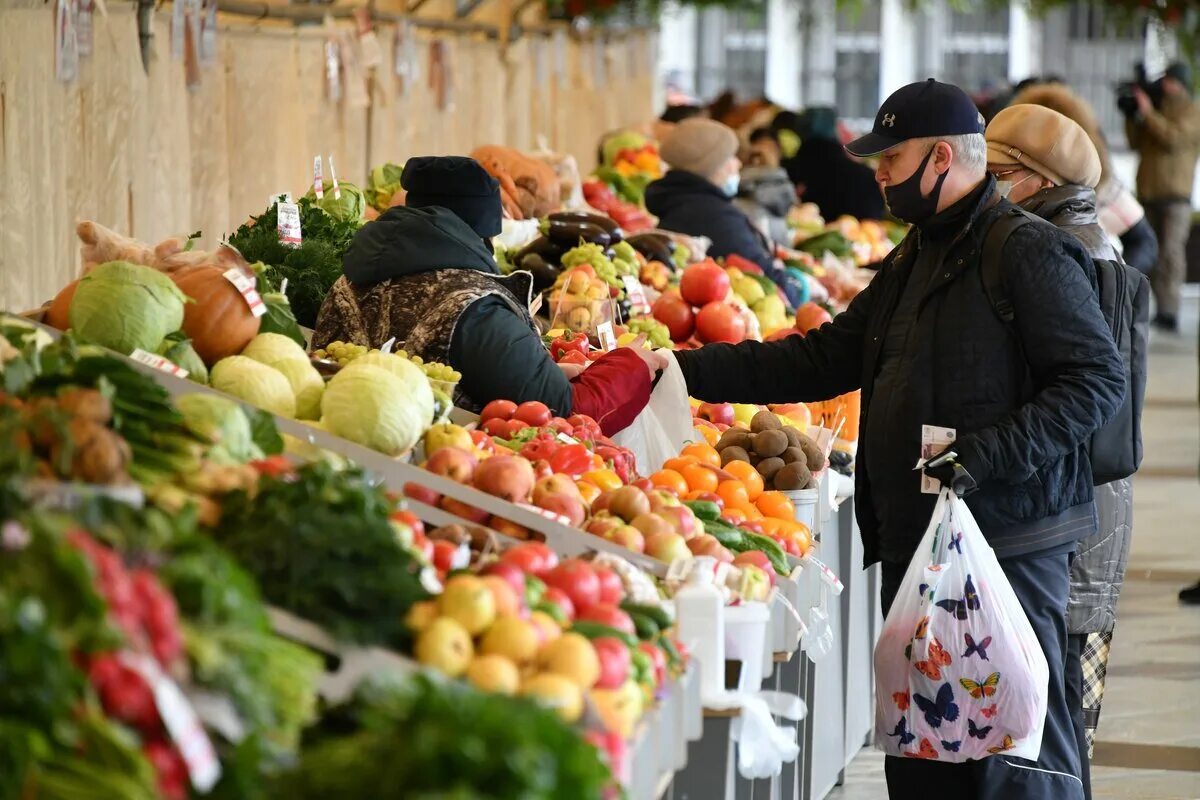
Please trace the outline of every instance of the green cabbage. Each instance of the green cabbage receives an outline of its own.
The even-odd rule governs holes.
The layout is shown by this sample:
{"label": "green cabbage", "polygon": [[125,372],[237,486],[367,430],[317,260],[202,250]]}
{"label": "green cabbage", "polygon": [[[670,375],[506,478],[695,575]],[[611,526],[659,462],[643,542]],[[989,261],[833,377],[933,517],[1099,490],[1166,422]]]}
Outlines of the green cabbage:
{"label": "green cabbage", "polygon": [[296,410],[296,398],[287,379],[281,372],[247,357],[237,355],[221,359],[213,368],[210,375],[211,386],[232,395],[278,416],[294,418]]}
{"label": "green cabbage", "polygon": [[[323,198],[316,202],[319,207],[328,214],[338,220],[345,221],[362,219],[366,204],[363,193],[357,186],[343,182],[338,183],[340,198],[335,198],[332,181],[326,179],[323,183]],[[312,200],[316,200],[315,193],[311,188],[306,196]]]}
{"label": "green cabbage", "polygon": [[230,399],[206,393],[194,393],[177,398],[176,405],[183,416],[186,427],[198,436],[212,442],[214,446],[209,451],[209,458],[219,463],[242,463],[263,457],[262,451],[253,441],[250,423],[241,406]]}
{"label": "green cabbage", "polygon": [[320,373],[306,360],[286,360],[275,363],[272,367],[281,373],[289,382],[296,400],[296,418],[302,420],[315,420],[320,417],[321,401],[325,388],[325,383]]}
{"label": "green cabbage", "polygon": [[369,204],[382,214],[390,207],[391,198],[401,189],[401,182],[403,167],[389,162],[373,168],[368,178],[367,189],[367,195]]}
{"label": "green cabbage", "polygon": [[428,381],[418,367],[398,357],[389,357],[408,365],[415,376],[402,367],[395,371],[370,363],[360,363],[364,355],[338,372],[327,386],[322,401],[322,425],[333,434],[390,455],[398,455],[412,448],[430,425],[433,415],[433,393]]}
{"label": "green cabbage", "polygon": [[241,355],[271,367],[276,367],[280,363],[286,361],[297,361],[306,364],[310,363],[309,357],[305,350],[288,336],[278,333],[260,333],[251,340],[242,351]]}
{"label": "green cabbage", "polygon": [[69,309],[70,326],[81,339],[129,355],[137,348],[154,354],[167,335],[181,327],[187,298],[167,276],[151,268],[115,260],[98,266],[80,280]]}
{"label": "green cabbage", "polygon": [[208,378],[208,370],[203,361],[195,351],[190,340],[181,332],[176,332],[169,335],[160,345],[156,352],[188,372],[187,379],[203,385],[207,384]]}

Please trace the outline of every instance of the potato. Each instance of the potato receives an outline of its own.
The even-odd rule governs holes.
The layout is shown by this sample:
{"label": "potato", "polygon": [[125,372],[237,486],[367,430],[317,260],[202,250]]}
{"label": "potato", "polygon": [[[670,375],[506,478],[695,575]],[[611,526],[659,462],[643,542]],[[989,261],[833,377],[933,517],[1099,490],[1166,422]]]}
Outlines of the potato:
{"label": "potato", "polygon": [[804,462],[796,461],[781,468],[773,477],[774,488],[783,491],[789,491],[805,488],[811,479],[811,474]]}
{"label": "potato", "polygon": [[756,433],[771,430],[778,430],[783,427],[777,416],[769,410],[764,409],[756,413],[751,422],[751,432]]}
{"label": "potato", "polygon": [[723,466],[733,461],[739,461],[750,462],[750,456],[742,447],[730,445],[720,451],[721,462]]}
{"label": "potato", "polygon": [[800,447],[787,447],[780,456],[786,465],[798,461],[802,463],[807,463],[807,459],[803,451]]}
{"label": "potato", "polygon": [[787,437],[789,447],[800,447],[802,439],[806,437],[797,428],[790,426],[784,426],[782,429]]}
{"label": "potato", "polygon": [[739,447],[748,452],[752,447],[752,435],[747,431],[740,429],[730,428],[723,433],[716,446],[717,451],[721,451],[728,447],[732,446]]}
{"label": "potato", "polygon": [[772,457],[761,460],[756,466],[759,473],[763,478],[765,483],[769,483],[773,478],[785,465],[782,459],[776,457]]}
{"label": "potato", "polygon": [[815,442],[807,437],[804,437],[801,444],[801,448],[805,456],[806,462],[810,472],[816,472],[825,467],[825,453],[817,446]]}
{"label": "potato", "polygon": [[769,430],[758,433],[754,436],[753,448],[755,452],[764,457],[772,457],[780,455],[788,447],[787,436],[780,430]]}

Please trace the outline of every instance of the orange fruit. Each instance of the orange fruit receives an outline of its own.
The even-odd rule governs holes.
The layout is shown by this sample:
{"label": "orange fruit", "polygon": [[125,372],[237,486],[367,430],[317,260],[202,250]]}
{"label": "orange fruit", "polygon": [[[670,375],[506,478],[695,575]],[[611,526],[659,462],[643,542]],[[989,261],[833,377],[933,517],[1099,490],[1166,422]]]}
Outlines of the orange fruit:
{"label": "orange fruit", "polygon": [[663,469],[651,475],[650,478],[651,482],[654,486],[675,492],[677,495],[682,496],[688,493],[689,487],[685,478],[677,471],[673,469]]}
{"label": "orange fruit", "polygon": [[576,485],[586,506],[590,506],[602,493],[601,489],[594,484],[590,482],[582,480],[577,480]]}
{"label": "orange fruit", "polygon": [[722,498],[727,508],[744,508],[750,506],[749,493],[743,482],[739,480],[726,480],[720,482],[715,488],[717,494]]}
{"label": "orange fruit", "polygon": [[693,463],[685,466],[680,472],[686,481],[689,489],[695,491],[711,492],[716,490],[720,481],[718,475],[704,464],[700,463]]}
{"label": "orange fruit", "polygon": [[764,491],[764,482],[762,477],[754,466],[747,462],[739,461],[732,461],[723,468],[745,484],[750,502],[755,502]]}
{"label": "orange fruit", "polygon": [[761,520],[765,518],[763,514],[752,504],[748,504],[740,507],[746,515],[748,520]]}
{"label": "orange fruit", "polygon": [[702,436],[707,444],[714,447],[718,442],[720,440],[721,434],[717,429],[706,426],[698,426],[696,429]]}
{"label": "orange fruit", "polygon": [[702,463],[707,463],[717,467],[721,467],[721,459],[720,455],[715,448],[706,443],[693,443],[686,446],[681,450],[680,455],[682,457],[692,456]]}
{"label": "orange fruit", "polygon": [[795,514],[794,503],[781,491],[765,491],[756,499],[756,506],[764,515],[782,520],[794,520]]}
{"label": "orange fruit", "polygon": [[782,535],[782,528],[781,524],[785,521],[769,516],[764,516],[760,523],[765,535],[773,537]]}
{"label": "orange fruit", "polygon": [[695,456],[680,456],[668,460],[664,463],[663,468],[682,473],[684,468],[689,465],[697,463]]}

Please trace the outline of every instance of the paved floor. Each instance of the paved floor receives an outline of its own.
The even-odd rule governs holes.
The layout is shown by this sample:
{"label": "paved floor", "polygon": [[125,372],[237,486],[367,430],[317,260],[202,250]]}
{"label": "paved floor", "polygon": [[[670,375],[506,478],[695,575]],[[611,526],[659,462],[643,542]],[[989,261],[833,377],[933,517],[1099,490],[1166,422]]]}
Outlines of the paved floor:
{"label": "paved floor", "polygon": [[[1197,482],[1197,463],[1200,458],[1200,408],[1197,404],[1196,308],[1193,302],[1183,336],[1155,336],[1151,343],[1151,372],[1143,418],[1144,464],[1135,481],[1135,532],[1127,578],[1121,599],[1092,773],[1095,800],[1200,800],[1200,608],[1179,605],[1177,589],[1200,578],[1200,486]],[[828,800],[879,800],[886,797],[881,754],[866,749],[847,768],[845,785],[831,793]]]}

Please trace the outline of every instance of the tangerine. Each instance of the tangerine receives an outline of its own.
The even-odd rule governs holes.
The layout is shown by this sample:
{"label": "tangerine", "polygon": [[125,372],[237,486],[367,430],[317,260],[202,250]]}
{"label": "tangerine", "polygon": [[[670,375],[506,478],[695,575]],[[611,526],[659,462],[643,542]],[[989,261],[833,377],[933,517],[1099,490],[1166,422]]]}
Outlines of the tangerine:
{"label": "tangerine", "polygon": [[680,457],[685,457],[692,456],[702,463],[706,463],[716,467],[721,467],[721,457],[717,450],[709,444],[696,442],[688,445],[683,448],[680,453]]}
{"label": "tangerine", "polygon": [[717,474],[704,463],[692,463],[685,466],[680,473],[686,481],[689,489],[693,491],[711,492],[717,490],[720,480]]}
{"label": "tangerine", "polygon": [[720,482],[715,488],[717,494],[722,498],[727,508],[736,507],[745,509],[750,506],[749,493],[744,483],[739,480],[726,480]]}
{"label": "tangerine", "polygon": [[795,520],[795,508],[793,502],[782,491],[764,491],[756,500],[756,506],[765,516],[783,520]]}
{"label": "tangerine", "polygon": [[733,475],[745,485],[748,493],[749,500],[754,503],[764,491],[764,482],[762,476],[752,464],[742,461],[731,461],[723,467],[727,472]]}

